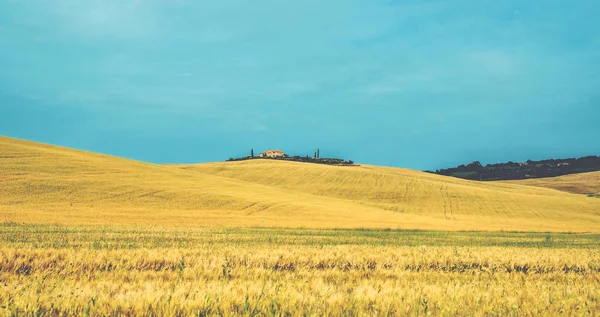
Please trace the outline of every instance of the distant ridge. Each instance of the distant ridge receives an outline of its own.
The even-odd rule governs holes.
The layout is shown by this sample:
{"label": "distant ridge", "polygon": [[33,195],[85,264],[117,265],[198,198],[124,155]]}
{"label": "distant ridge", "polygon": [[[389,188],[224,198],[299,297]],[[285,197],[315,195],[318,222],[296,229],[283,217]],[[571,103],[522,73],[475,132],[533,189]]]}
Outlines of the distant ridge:
{"label": "distant ridge", "polygon": [[537,161],[529,160],[525,162],[518,163],[512,162],[483,165],[477,161],[471,163],[467,165],[461,165],[457,167],[425,172],[446,176],[454,177],[471,180],[489,181],[502,180],[519,180],[543,178],[554,177],[573,174],[600,171],[600,157],[596,156],[589,156],[580,158],[552,159]]}
{"label": "distant ridge", "polygon": [[549,178],[544,178],[523,180],[501,181],[503,182],[516,184],[533,186],[550,188],[572,193],[581,194],[591,197],[600,198],[600,172],[589,172],[587,173],[580,173]]}
{"label": "distant ridge", "polygon": [[320,158],[320,148],[315,151],[313,156],[308,155],[302,156],[298,155],[290,156],[280,150],[267,150],[266,152],[262,152],[259,156],[254,156],[254,151],[252,148],[251,155],[237,158],[230,158],[225,162],[232,162],[263,159],[272,160],[288,161],[304,163],[309,163],[329,165],[356,166],[353,160],[347,160],[339,158]]}

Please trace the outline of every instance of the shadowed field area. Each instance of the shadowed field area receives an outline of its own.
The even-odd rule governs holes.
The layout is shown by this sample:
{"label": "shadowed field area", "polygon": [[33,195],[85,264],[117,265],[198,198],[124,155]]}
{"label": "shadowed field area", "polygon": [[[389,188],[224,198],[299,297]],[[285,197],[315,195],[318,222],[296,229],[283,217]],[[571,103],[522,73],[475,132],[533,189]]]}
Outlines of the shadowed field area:
{"label": "shadowed field area", "polygon": [[588,173],[576,174],[550,178],[545,178],[514,181],[504,181],[504,183],[509,183],[533,186],[550,188],[568,192],[593,196],[600,196],[600,172],[590,172]]}
{"label": "shadowed field area", "polygon": [[500,183],[481,183],[440,176],[404,169],[369,166],[332,166],[263,160],[193,165],[163,166],[8,138],[0,137],[0,219],[4,221],[75,224],[112,224],[150,226],[253,226],[321,228],[387,228],[461,230],[575,231],[584,232],[600,232],[600,200],[543,188]]}

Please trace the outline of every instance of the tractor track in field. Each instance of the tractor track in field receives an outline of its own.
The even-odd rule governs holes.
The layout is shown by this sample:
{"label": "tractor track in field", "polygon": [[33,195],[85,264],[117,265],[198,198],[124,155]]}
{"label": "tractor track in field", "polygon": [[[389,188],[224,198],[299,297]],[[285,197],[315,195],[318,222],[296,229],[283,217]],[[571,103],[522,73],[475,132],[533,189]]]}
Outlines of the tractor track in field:
{"label": "tractor track in field", "polygon": [[456,218],[453,213],[453,209],[452,200],[449,194],[448,189],[448,184],[444,182],[441,183],[440,191],[444,206],[444,217],[447,219],[453,218],[452,219],[456,220]]}

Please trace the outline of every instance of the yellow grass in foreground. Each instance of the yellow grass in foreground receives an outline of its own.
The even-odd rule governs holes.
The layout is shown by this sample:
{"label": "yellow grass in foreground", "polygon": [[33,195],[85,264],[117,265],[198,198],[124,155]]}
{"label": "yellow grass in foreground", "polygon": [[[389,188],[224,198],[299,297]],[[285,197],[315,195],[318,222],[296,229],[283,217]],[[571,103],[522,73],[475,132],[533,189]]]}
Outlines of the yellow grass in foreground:
{"label": "yellow grass in foreground", "polygon": [[568,231],[600,231],[600,200],[546,189],[508,184],[472,182],[403,169],[368,166],[342,167],[265,160],[185,166],[161,166],[8,138],[0,137],[0,220],[36,223],[168,225],[177,226],[236,226],[333,227],[414,228],[452,230],[476,229],[483,230]]}
{"label": "yellow grass in foreground", "polygon": [[233,316],[425,316],[429,315],[456,316],[474,315],[507,316],[593,315],[600,311],[600,256],[597,236],[499,233],[495,234],[426,232],[238,229],[141,229],[14,225],[0,226],[0,315],[40,315]]}

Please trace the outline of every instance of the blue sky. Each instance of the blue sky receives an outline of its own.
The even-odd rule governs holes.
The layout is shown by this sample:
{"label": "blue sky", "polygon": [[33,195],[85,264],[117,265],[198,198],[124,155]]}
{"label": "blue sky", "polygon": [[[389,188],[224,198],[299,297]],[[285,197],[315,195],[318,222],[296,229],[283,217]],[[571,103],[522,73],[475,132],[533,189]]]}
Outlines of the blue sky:
{"label": "blue sky", "polygon": [[445,1],[351,0],[254,1],[153,0],[0,0],[0,134],[159,163],[218,161],[269,148],[280,148],[292,154],[307,154],[319,147],[323,156],[338,156],[364,163],[422,169],[442,168],[478,160],[484,163],[600,154],[600,2],[595,0],[557,1],[508,1],[462,0]]}

